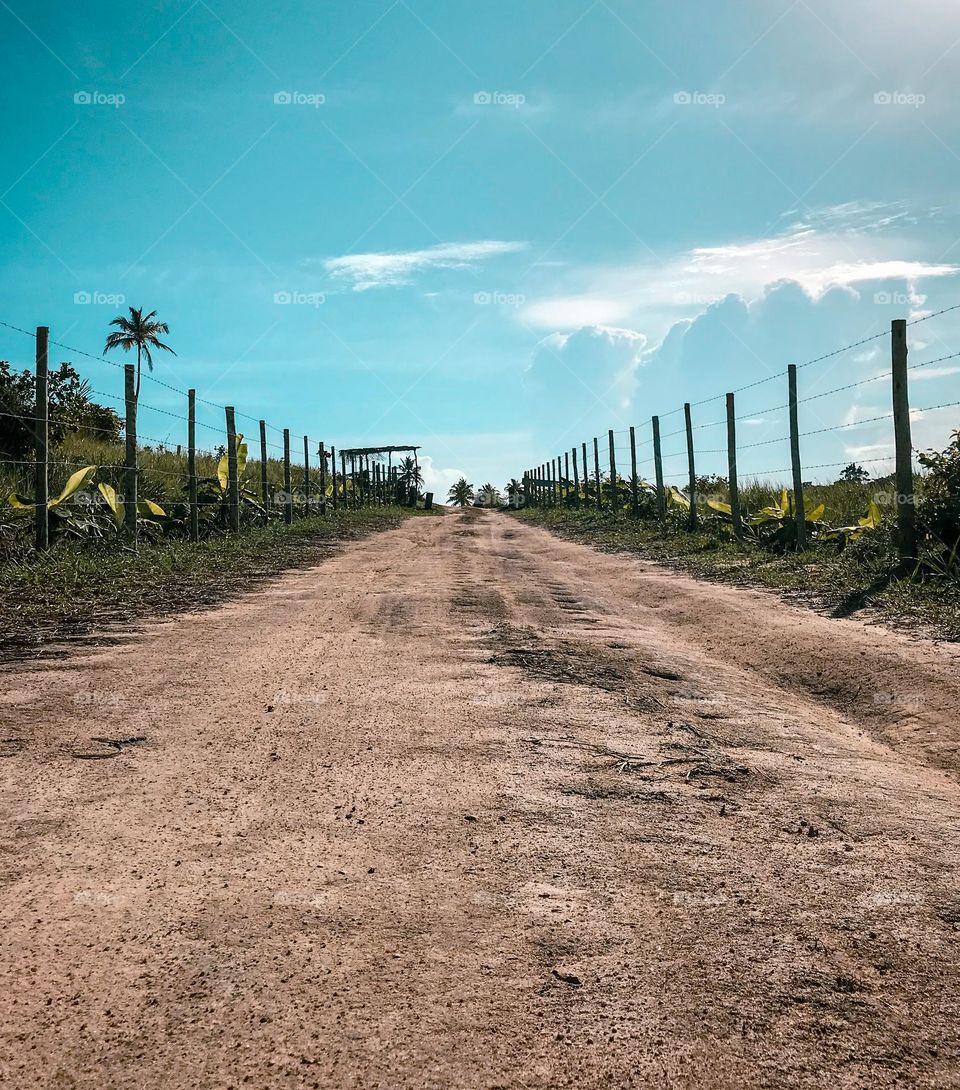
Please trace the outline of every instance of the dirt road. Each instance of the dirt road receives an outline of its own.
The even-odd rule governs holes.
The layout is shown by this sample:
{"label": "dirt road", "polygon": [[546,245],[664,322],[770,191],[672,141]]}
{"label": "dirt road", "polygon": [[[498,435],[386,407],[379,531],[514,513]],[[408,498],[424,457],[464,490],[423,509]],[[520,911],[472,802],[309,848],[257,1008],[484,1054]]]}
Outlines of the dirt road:
{"label": "dirt road", "polygon": [[[960,1087],[960,890],[957,885],[960,747],[960,654],[850,622],[826,620],[759,594],[696,583],[637,560],[598,554],[500,515],[471,513],[408,522],[228,606],[134,631],[112,645],[4,670],[0,1078],[10,1088],[206,1088],[929,1087]],[[113,747],[90,739],[143,740]]]}

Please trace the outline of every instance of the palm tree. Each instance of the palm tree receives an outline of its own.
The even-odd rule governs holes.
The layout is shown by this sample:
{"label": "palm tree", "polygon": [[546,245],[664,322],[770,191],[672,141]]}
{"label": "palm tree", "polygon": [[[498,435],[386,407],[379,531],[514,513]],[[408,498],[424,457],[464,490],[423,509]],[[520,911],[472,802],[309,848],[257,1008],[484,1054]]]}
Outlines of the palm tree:
{"label": "palm tree", "polygon": [[519,498],[523,496],[524,490],[523,483],[512,478],[507,485],[505,491],[510,499]]}
{"label": "palm tree", "polygon": [[481,487],[478,499],[479,506],[494,507],[499,506],[501,499],[500,493],[493,484],[488,482]]}
{"label": "palm tree", "polygon": [[153,368],[151,348],[164,350],[176,355],[173,349],[159,340],[159,334],[169,334],[169,328],[166,322],[155,321],[156,310],[144,316],[141,308],[129,307],[130,318],[117,317],[110,324],[118,327],[119,331],[110,333],[106,340],[104,353],[118,347],[127,352],[136,346],[137,360],[135,399],[139,397],[141,374],[141,357],[145,358],[151,372]]}
{"label": "palm tree", "polygon": [[473,501],[475,496],[473,488],[463,476],[449,489],[448,498],[452,504],[456,506],[465,507]]}
{"label": "palm tree", "polygon": [[408,490],[412,488],[416,489],[418,495],[423,481],[422,473],[416,459],[411,456],[407,456],[401,462],[399,466],[399,479],[401,484]]}

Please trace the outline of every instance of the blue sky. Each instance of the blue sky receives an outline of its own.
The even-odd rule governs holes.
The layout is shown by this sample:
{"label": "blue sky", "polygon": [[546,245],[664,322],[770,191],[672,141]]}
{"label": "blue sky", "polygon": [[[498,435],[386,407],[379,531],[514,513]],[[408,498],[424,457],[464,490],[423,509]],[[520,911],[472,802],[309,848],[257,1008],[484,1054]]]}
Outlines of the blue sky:
{"label": "blue sky", "polygon": [[[158,361],[157,378],[281,427],[338,445],[421,442],[431,486],[441,491],[459,474],[497,484],[575,443],[634,424],[647,440],[650,416],[748,384],[888,328],[891,317],[917,318],[960,302],[959,117],[955,111],[960,14],[948,0],[879,0],[658,4],[628,0],[326,0],[312,3],[193,0],[131,4],[102,0],[67,7],[44,0],[0,0],[4,155],[0,186],[0,244],[4,281],[0,320],[26,328],[49,323],[54,339],[96,355],[120,300],[160,311],[179,356]],[[879,473],[889,468],[890,424],[858,424],[889,411],[888,385],[881,379],[803,405],[802,430],[852,425],[803,440],[810,478],[834,477],[833,463],[857,458]],[[741,394],[744,473],[787,466],[784,381],[773,379]],[[801,371],[802,397],[881,375],[889,360],[881,339]],[[140,431],[176,444],[185,434],[177,420],[184,398],[148,381],[142,394]],[[911,327],[911,363],[960,352],[960,319],[949,313]],[[916,371],[912,403],[924,407],[960,401],[960,358]],[[916,414],[916,446],[945,441],[958,409]],[[120,393],[119,370],[59,348],[105,393]],[[700,430],[701,469],[722,470],[722,430]],[[29,366],[31,342],[0,327],[0,357]],[[204,406],[205,442],[216,446],[221,416]],[[695,408],[697,424],[715,423],[722,401]]]}

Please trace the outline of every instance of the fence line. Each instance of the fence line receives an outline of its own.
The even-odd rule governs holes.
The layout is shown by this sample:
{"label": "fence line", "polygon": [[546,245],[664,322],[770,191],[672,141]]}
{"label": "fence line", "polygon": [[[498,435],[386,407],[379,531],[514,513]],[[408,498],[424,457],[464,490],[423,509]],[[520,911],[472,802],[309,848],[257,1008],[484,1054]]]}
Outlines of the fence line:
{"label": "fence line", "polygon": [[[695,530],[699,522],[696,455],[726,455],[734,534],[740,539],[743,525],[739,501],[739,478],[744,476],[738,462],[738,452],[788,442],[791,464],[784,469],[755,471],[749,475],[790,473],[792,479],[793,513],[797,543],[802,546],[807,532],[803,470],[833,468],[850,462],[824,463],[803,467],[801,439],[849,430],[887,420],[893,423],[893,458],[856,459],[860,465],[893,461],[897,503],[897,539],[901,567],[906,571],[917,562],[917,540],[913,478],[912,419],[919,414],[959,407],[960,401],[911,409],[909,401],[909,374],[914,371],[960,357],[960,351],[908,365],[907,328],[960,308],[958,304],[910,321],[894,319],[889,330],[877,333],[727,392],[695,401],[651,418],[651,437],[638,442],[634,428],[608,433],[607,503],[612,513],[625,509],[627,498],[621,502],[620,485],[625,483],[617,471],[617,455],[630,451],[629,505],[635,515],[638,509],[637,496],[641,483],[655,494],[657,515],[662,518],[667,508],[667,479],[682,480],[680,472],[664,477],[663,461],[685,457],[689,529]],[[891,344],[890,370],[822,392],[799,396],[798,371],[888,336]],[[892,412],[822,428],[800,431],[800,405],[873,383],[884,379],[891,380]],[[556,480],[553,460],[522,473],[526,501],[533,505],[552,505],[571,501],[604,508],[597,439],[593,438],[594,466],[593,497],[586,469],[587,444],[583,444],[584,471],[582,496],[579,481],[571,498],[569,476]],[[787,409],[789,428],[787,435],[738,445],[736,423]],[[741,415],[736,414],[736,395],[777,379],[787,379],[787,401],[765,410]],[[726,424],[726,447],[698,449],[695,444],[695,433]],[[693,419],[693,408],[725,399],[725,418],[698,424]],[[684,448],[664,454],[661,444],[664,439],[685,435]],[[683,413],[683,427],[664,433],[659,429],[662,420]],[[652,463],[655,469],[655,486],[641,482],[638,467]],[[637,459],[637,449],[652,445],[652,455]],[[629,435],[629,447],[615,444],[615,435]],[[576,472],[576,446],[572,447]]]}
{"label": "fence line", "polygon": [[[0,326],[35,339],[35,410],[29,415],[14,411],[0,411],[0,417],[22,420],[33,434],[34,460],[0,458],[0,465],[34,468],[33,501],[36,548],[45,550],[50,544],[50,474],[52,468],[85,469],[90,464],[57,458],[50,445],[49,349],[52,344],[76,356],[84,357],[124,370],[124,395],[89,388],[91,395],[123,403],[124,461],[96,466],[97,470],[113,470],[122,478],[123,527],[136,546],[141,515],[138,494],[143,472],[139,466],[140,440],[157,444],[160,454],[171,453],[169,441],[137,434],[137,420],[140,409],[155,412],[187,424],[187,458],[183,470],[149,469],[149,477],[178,478],[185,486],[190,540],[200,540],[200,509],[215,507],[225,513],[225,528],[235,534],[241,529],[240,434],[235,423],[238,416],[258,423],[260,434],[260,476],[262,509],[255,514],[262,522],[280,507],[288,525],[301,515],[326,514],[331,509],[394,504],[414,505],[419,494],[418,481],[402,472],[400,465],[383,466],[375,460],[378,448],[364,448],[364,453],[352,453],[349,472],[344,461],[338,475],[335,446],[320,442],[317,447],[318,469],[310,469],[310,436],[303,435],[303,465],[291,454],[290,431],[240,411],[197,396],[195,389],[182,390],[146,372],[140,377],[186,398],[187,416],[140,401],[135,392],[135,366],[98,356],[51,339],[48,327],[39,326],[34,333],[0,319]],[[200,499],[197,457],[206,454],[196,448],[196,427],[203,427],[225,438],[226,481],[223,499]],[[283,492],[271,496],[268,473],[269,449],[282,451]],[[224,412],[224,429],[196,418],[198,403]],[[110,444],[102,426],[58,422],[69,431],[90,433]],[[267,428],[282,433],[283,445],[267,442]],[[419,473],[416,446],[382,450],[411,450]],[[294,470],[302,477],[302,488],[294,488]],[[180,458],[183,444],[177,443],[175,456]],[[311,475],[320,478],[318,493]]]}

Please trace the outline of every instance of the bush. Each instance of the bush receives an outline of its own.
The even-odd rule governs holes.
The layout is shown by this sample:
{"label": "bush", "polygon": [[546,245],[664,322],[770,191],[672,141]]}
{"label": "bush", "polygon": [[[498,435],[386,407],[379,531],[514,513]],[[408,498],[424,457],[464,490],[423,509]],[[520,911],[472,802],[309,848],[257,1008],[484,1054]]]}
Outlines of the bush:
{"label": "bush", "polygon": [[950,551],[955,550],[960,540],[960,431],[954,431],[948,448],[941,452],[931,451],[919,454],[919,460],[927,472],[920,482],[917,502],[919,527],[923,532],[936,538]]}

